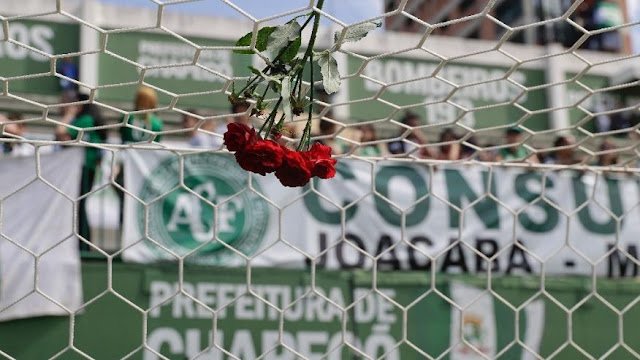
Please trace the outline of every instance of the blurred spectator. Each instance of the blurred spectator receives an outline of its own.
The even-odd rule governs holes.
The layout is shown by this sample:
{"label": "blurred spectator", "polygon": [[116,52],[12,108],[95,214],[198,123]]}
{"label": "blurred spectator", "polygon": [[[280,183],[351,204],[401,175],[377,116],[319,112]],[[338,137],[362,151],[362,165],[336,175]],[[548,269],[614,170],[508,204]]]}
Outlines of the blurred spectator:
{"label": "blurred spectator", "polygon": [[[149,141],[152,137],[151,132],[160,132],[163,128],[163,123],[161,119],[154,114],[151,110],[157,108],[158,97],[154,89],[147,87],[140,87],[135,95],[134,110],[142,113],[126,115],[122,117],[121,122],[125,124],[125,118],[127,118],[126,123],[131,126],[124,126],[120,127],[121,142],[124,144]],[[161,135],[156,135],[153,141],[160,142],[162,137]]]}
{"label": "blurred spectator", "polygon": [[[573,13],[571,16],[572,20],[585,29],[585,30],[592,31],[597,29],[594,20],[594,6],[595,0],[584,0]],[[565,45],[570,48],[584,33],[578,29],[572,27],[568,30],[571,31],[573,36],[570,37],[568,42]],[[597,43],[594,37],[590,36],[580,46],[583,48],[592,49],[596,49]]]}
{"label": "blurred spectator", "polygon": [[[614,0],[602,0],[594,2],[593,19],[596,29],[602,29],[622,25],[624,22],[622,11],[618,3]],[[620,32],[616,30],[617,31],[608,31],[594,36],[597,50],[613,52],[619,52],[622,48],[622,40]]]}
{"label": "blurred spectator", "polygon": [[[183,129],[187,129],[192,130],[187,133],[190,139],[190,144],[191,142],[191,138],[193,138],[197,132],[195,128],[195,127],[199,121],[199,119],[194,116],[186,114],[182,114],[181,123]],[[188,112],[195,115],[200,115],[194,110],[189,108]]]}
{"label": "blurred spectator", "polygon": [[[618,3],[613,0],[585,0],[577,8],[572,17],[574,21],[588,31],[593,31],[620,25],[624,22],[622,11]],[[598,34],[589,36],[580,47],[591,50],[617,52],[621,50],[622,46],[622,38],[619,31],[609,31]],[[571,44],[565,44],[570,46],[584,34],[575,28]]]}
{"label": "blurred spectator", "polygon": [[[479,152],[477,159],[480,161],[490,162],[494,162],[499,161],[499,155],[498,151],[491,149],[493,150],[486,150],[486,149]],[[489,143],[484,146],[484,148],[491,148],[496,146],[496,144],[490,143]]]}
{"label": "blurred spectator", "polygon": [[299,133],[298,126],[294,123],[289,123],[285,124],[282,131],[282,137],[278,141],[281,145],[285,146],[290,142],[284,137],[286,137],[290,139],[295,139],[299,137]]}
{"label": "blurred spectator", "polygon": [[[416,113],[407,112],[401,121],[403,124],[412,128],[409,134],[405,139],[410,141],[419,145],[426,145],[428,142],[421,129],[414,129],[417,127],[422,125],[422,120]],[[405,154],[414,150],[417,146],[401,140],[388,143],[388,149],[391,154]],[[428,148],[424,147],[415,153],[423,158],[433,158]],[[399,137],[403,136],[406,131],[403,127],[398,135]]]}
{"label": "blurred spectator", "polygon": [[[631,116],[631,112],[627,111],[623,111],[617,112],[611,115],[612,130],[622,130],[630,128],[632,119]],[[618,134],[618,136],[623,136],[627,133],[621,133],[623,134]]]}
{"label": "blurred spectator", "polygon": [[[71,57],[65,57],[58,63],[57,70],[58,73],[67,77],[74,80],[79,80],[79,71],[78,66]],[[78,89],[78,85],[75,83],[63,78],[60,78],[59,83],[60,88],[63,93],[70,94],[74,94]]]}
{"label": "blurred spectator", "polygon": [[[461,145],[461,152],[460,157],[463,159],[469,159],[473,157],[476,153],[476,149],[469,145],[477,146],[477,142],[475,138],[471,137],[471,138],[467,139],[464,144]],[[479,160],[480,154],[474,159]]]}
{"label": "blurred spectator", "polygon": [[240,102],[232,105],[230,110],[232,115],[227,118],[227,122],[218,126],[215,133],[222,135],[227,131],[227,125],[230,123],[240,123],[252,127],[250,114],[247,110],[250,108],[250,104],[246,102]]}
{"label": "blurred spectator", "polygon": [[[3,133],[13,134],[15,131],[13,125],[14,124],[10,124],[8,119],[4,115],[0,114],[0,139],[7,138],[12,138],[11,136],[3,135]],[[8,142],[1,142],[2,146],[2,155],[9,155],[12,149],[12,144]]]}
{"label": "blurred spectator", "polygon": [[[440,146],[440,151],[436,159],[443,160],[459,160],[461,157],[461,146],[459,142],[449,144],[444,144]],[[442,143],[456,141],[458,140],[458,137],[455,133],[453,129],[449,128],[445,128],[441,133],[439,137],[439,142]]]}
{"label": "blurred spectator", "polygon": [[601,152],[607,151],[607,153],[600,154],[598,158],[597,165],[605,167],[614,165],[618,163],[618,153],[614,151],[617,147],[614,143],[607,139],[601,145],[599,149]]}
{"label": "blurred spectator", "polygon": [[[386,149],[379,143],[371,143],[373,144],[362,145],[359,149],[359,155],[364,156],[377,157],[382,156],[386,153]],[[362,125],[358,128],[361,134],[360,139],[360,143],[374,142],[378,140],[376,134],[376,130],[373,124],[365,124],[367,125]]]}
{"label": "blurred spectator", "polygon": [[292,139],[296,139],[299,135],[300,131],[295,123],[288,123],[284,125],[284,129],[282,130],[282,134],[287,137]]}
{"label": "blurred spectator", "polygon": [[[198,129],[195,128],[200,120],[194,116],[186,114],[182,114],[182,125],[183,129],[190,129],[189,133],[189,146],[200,148],[219,149],[223,142],[223,139],[210,133],[204,131],[214,132],[212,128],[214,124],[213,122],[206,122]],[[199,115],[197,111],[191,108],[188,112],[195,115]]]}
{"label": "blurred spectator", "polygon": [[288,123],[284,125],[283,134],[288,137],[294,139],[298,137],[299,135],[299,131],[297,125],[294,123]]}
{"label": "blurred spectator", "polygon": [[500,150],[496,158],[497,161],[523,161],[531,163],[539,163],[539,160],[535,154],[530,154],[530,151],[522,145],[524,139],[522,135],[522,130],[518,127],[512,127],[506,130],[506,140],[509,147],[500,149]]}
{"label": "blurred spectator", "polygon": [[[157,109],[157,93],[151,88],[143,86],[139,88],[135,95],[134,104],[134,112],[146,111],[142,113],[125,115],[121,118],[120,123],[123,124],[119,129],[122,144],[126,144],[142,142],[147,142],[152,138],[152,134],[142,130],[149,130],[155,132],[160,132],[163,128],[163,124],[162,120],[149,110]],[[124,193],[119,188],[116,191],[120,200],[120,226],[123,222],[124,206]],[[124,167],[120,165],[115,178],[116,183],[123,187],[125,183],[124,176]],[[153,141],[160,142],[163,137],[160,135],[156,135]],[[121,156],[118,161],[122,161]]]}
{"label": "blurred spectator", "polygon": [[609,132],[612,128],[612,120],[610,114],[602,113],[607,111],[610,106],[607,103],[605,99],[599,98],[601,99],[596,99],[596,103],[594,107],[594,112],[599,114],[595,116],[595,126],[596,132]]}
{"label": "blurred spectator", "polygon": [[494,150],[487,150],[483,149],[495,146],[494,144],[487,144],[480,150],[476,150],[469,145],[479,146],[477,141],[475,137],[471,137],[464,142],[466,143],[461,145],[461,153],[460,157],[463,159],[471,159],[475,155],[474,160],[485,162],[492,162],[496,161],[497,152]]}
{"label": "blurred spectator", "polygon": [[[625,105],[618,99],[615,100],[610,100],[606,101],[605,100],[599,101],[595,107],[594,111],[599,114],[595,116],[595,127],[597,133],[626,129],[632,127],[633,115],[631,111],[619,111],[611,113],[602,113],[609,111],[624,108]],[[611,101],[615,102],[611,105]]]}
{"label": "blurred spectator", "polygon": [[574,148],[575,144],[575,140],[573,136],[569,135],[564,135],[562,136],[558,136],[554,142],[554,147],[567,147],[565,148],[556,150],[544,159],[544,163],[548,164],[567,165],[571,165],[575,164],[580,163],[583,159],[575,153]]}
{"label": "blurred spectator", "polygon": [[[5,119],[0,119],[0,123],[4,123],[4,130],[5,132],[20,138],[25,138],[26,129],[26,125],[18,121],[23,120],[23,115],[19,113],[12,113]],[[18,142],[3,142],[3,154],[10,156],[29,156],[35,154],[35,147],[26,143]]]}
{"label": "blurred spectator", "polygon": [[[56,127],[56,136],[58,140],[66,141],[76,139],[81,133],[82,137],[81,140],[90,143],[102,143],[106,141],[107,137],[106,129],[80,131],[84,129],[90,129],[96,127],[103,126],[104,122],[97,106],[91,103],[87,103],[82,105],[69,105],[62,108],[62,116],[61,124]],[[82,171],[79,196],[87,194],[92,188],[96,171],[101,159],[101,150],[97,148],[87,146],[85,149],[85,157]],[[90,231],[86,211],[86,198],[82,198],[78,204],[78,234],[89,242],[91,241]],[[85,101],[89,100],[89,96],[84,94],[80,94],[75,101]],[[91,248],[87,244],[81,241],[80,246],[81,250],[88,250]],[[74,128],[67,126],[72,125]]]}
{"label": "blurred spectator", "polygon": [[[633,115],[632,111],[619,111],[611,114],[611,130],[620,130],[627,129],[632,127]],[[615,102],[614,109],[621,109],[625,107],[625,105],[620,99],[616,99]],[[624,133],[619,135],[625,135]]]}
{"label": "blurred spectator", "polygon": [[[578,6],[569,16],[572,20],[588,32],[619,25],[624,21],[621,3],[627,1],[631,4],[639,0],[509,0],[507,1],[497,1],[491,8],[490,14],[501,21],[498,25],[486,18],[467,24],[451,24],[433,29],[433,35],[456,36],[494,41],[502,38],[507,30],[504,26],[517,28],[528,24],[522,31],[516,31],[508,36],[508,41],[542,45],[557,42],[571,48],[584,34],[583,30],[564,20],[564,16],[571,7]],[[438,0],[420,1],[416,0],[405,10],[419,19],[427,21],[446,22],[475,14],[488,4],[489,0],[462,0],[456,1]],[[621,31],[609,31],[605,33],[590,36],[579,45],[583,48],[602,51],[620,51],[622,46]],[[408,16],[393,15],[384,19],[387,30],[394,30],[424,33],[426,28]],[[398,9],[403,0],[385,0],[386,10],[392,12]]]}
{"label": "blurred spectator", "polygon": [[325,120],[320,120],[319,127],[319,136],[327,136],[327,138],[321,139],[317,141],[324,145],[329,146],[332,150],[332,154],[343,154],[349,151],[352,148],[341,139],[336,139],[334,136],[338,130],[337,127],[338,127],[335,123]]}

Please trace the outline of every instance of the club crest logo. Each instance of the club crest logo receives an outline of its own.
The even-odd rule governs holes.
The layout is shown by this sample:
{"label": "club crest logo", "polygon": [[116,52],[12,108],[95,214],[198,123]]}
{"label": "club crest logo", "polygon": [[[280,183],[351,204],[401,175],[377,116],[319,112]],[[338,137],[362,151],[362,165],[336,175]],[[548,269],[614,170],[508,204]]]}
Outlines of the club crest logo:
{"label": "club crest logo", "polygon": [[[159,259],[172,260],[176,259],[170,252],[185,257],[185,262],[214,265],[224,265],[236,259],[240,259],[241,255],[250,256],[255,253],[262,243],[268,225],[269,211],[267,202],[247,187],[247,176],[230,156],[204,153],[182,156],[182,162],[179,156],[173,156],[163,161],[149,173],[140,190],[139,198],[148,205],[138,204],[136,212],[140,234],[148,233],[150,239],[144,242]],[[259,185],[254,182],[251,186],[259,191]]]}

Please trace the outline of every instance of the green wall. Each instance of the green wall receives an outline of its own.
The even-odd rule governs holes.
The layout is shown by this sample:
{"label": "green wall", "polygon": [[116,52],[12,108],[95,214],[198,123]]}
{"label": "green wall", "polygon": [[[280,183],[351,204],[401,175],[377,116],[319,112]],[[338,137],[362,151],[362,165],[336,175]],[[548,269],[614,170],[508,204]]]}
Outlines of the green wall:
{"label": "green wall", "polygon": [[[442,101],[455,89],[453,85],[462,86],[449,100],[467,109],[473,109],[489,105],[501,105],[489,108],[475,110],[463,118],[462,123],[477,130],[489,127],[517,123],[526,113],[512,105],[505,104],[517,99],[519,104],[531,111],[541,110],[548,107],[544,91],[532,91],[524,93],[519,87],[505,80],[499,80],[511,69],[507,67],[488,66],[456,62],[448,63],[438,70],[437,75],[443,79],[425,78],[433,75],[439,65],[438,61],[419,60],[397,57],[372,60],[368,63],[363,73],[367,77],[387,84],[402,83],[390,86],[376,99],[370,99],[376,95],[379,88],[375,81],[359,77],[349,80],[349,100],[362,100],[350,107],[352,119],[369,120],[387,118],[395,109],[386,102],[405,107],[423,117],[427,124],[444,124],[451,123],[461,114],[461,110],[452,105],[444,103],[427,105],[424,103]],[[519,69],[510,74],[509,78],[527,87],[543,84],[545,80],[543,70]],[[545,115],[537,115],[528,118],[524,124],[534,130],[540,130],[547,127],[547,119]],[[349,75],[357,73],[363,63],[360,59],[349,57],[348,62]],[[396,115],[393,119],[400,120],[401,116]],[[479,84],[490,80],[497,80],[483,84]]]}
{"label": "green wall", "polygon": [[[51,60],[45,56],[41,55],[36,52],[9,42],[0,42],[0,77],[14,77],[37,74],[44,74],[40,77],[27,79],[11,80],[9,84],[9,91],[13,93],[30,93],[50,95],[59,95],[59,79],[47,74],[51,69]],[[58,55],[79,51],[79,24],[73,24],[26,20],[22,21],[9,21],[8,33],[10,38],[51,55]],[[5,34],[0,28],[0,38]]]}
{"label": "green wall", "polygon": [[[223,77],[192,65],[168,67],[146,71],[144,81],[173,93],[183,95],[177,102],[177,106],[183,109],[193,106],[219,108],[227,109],[229,107],[226,94],[221,93],[194,95],[196,93],[222,90],[226,81]],[[109,35],[107,45],[107,50],[128,60],[145,66],[174,65],[190,63],[195,56],[196,48],[179,39],[167,34],[136,32],[126,32]],[[226,76],[239,77],[251,75],[247,67],[251,65],[252,56],[235,54],[231,50],[215,49],[202,51],[197,63],[217,71]],[[123,84],[138,81],[141,74],[137,67],[110,54],[99,54],[99,85]],[[131,101],[138,86],[134,84],[107,88],[100,91],[100,99],[110,101]],[[189,37],[189,40],[198,45],[214,47],[233,46],[234,42],[211,39]],[[160,104],[165,106],[169,104],[171,97],[160,93]]]}
{"label": "green wall", "polygon": [[[489,286],[483,277],[453,277],[439,274],[437,283],[431,283],[429,273],[379,273],[375,279],[370,272],[317,272],[313,295],[311,279],[307,271],[254,268],[249,274],[247,270],[189,266],[184,269],[183,288],[192,298],[182,296],[168,300],[178,282],[178,269],[175,264],[155,265],[113,264],[113,291],[107,294],[107,263],[84,261],[83,278],[86,307],[84,312],[73,319],[62,317],[36,318],[0,323],[0,350],[18,359],[45,359],[58,353],[69,344],[70,325],[74,326],[74,347],[96,359],[117,359],[137,350],[130,359],[156,359],[150,352],[145,356],[140,348],[143,337],[143,316],[134,306],[150,311],[147,324],[147,344],[157,348],[170,359],[192,358],[209,345],[209,332],[217,321],[216,342],[242,359],[250,359],[274,348],[267,358],[284,359],[296,358],[283,347],[275,347],[280,323],[280,313],[255,297],[260,297],[277,307],[286,309],[283,316],[283,342],[292,348],[311,354],[321,354],[334,349],[330,358],[352,359],[354,355],[344,346],[336,348],[340,341],[343,328],[356,339],[346,336],[354,346],[372,356],[382,356],[386,351],[388,359],[418,359],[422,351],[436,358],[451,346],[451,329],[454,310],[446,298],[455,297],[450,288],[454,282],[478,293]],[[597,279],[598,291],[603,300],[590,297],[591,280],[584,278],[549,278],[545,280],[546,295],[540,295],[540,278],[496,277],[491,280],[492,295],[486,291],[484,297],[493,305],[484,309],[493,319],[482,314],[485,323],[474,329],[474,318],[463,317],[468,341],[482,341],[486,329],[493,328],[495,332],[495,351],[505,350],[498,359],[523,359],[523,349],[514,339],[526,339],[536,326],[541,326],[540,356],[547,357],[558,350],[557,359],[585,359],[575,347],[568,345],[569,324],[573,325],[573,342],[595,357],[601,356],[618,341],[619,317],[604,303],[621,310],[635,299],[640,290],[640,285],[634,281]],[[622,318],[623,339],[634,351],[639,351],[640,335],[634,328],[640,317],[640,305],[631,305]],[[619,347],[607,359],[628,359],[632,355]],[[358,300],[345,314],[327,300],[340,304],[351,304],[354,298]],[[220,351],[210,350],[204,359],[228,359]],[[532,298],[542,311],[527,313],[527,299]],[[59,359],[81,359],[80,355],[68,349]],[[246,295],[248,278],[255,296]],[[405,320],[408,342],[401,342]],[[375,282],[379,293],[369,292]],[[464,351],[459,349],[452,353],[458,357]],[[406,307],[404,313],[396,305]],[[566,310],[574,308],[572,316]]]}

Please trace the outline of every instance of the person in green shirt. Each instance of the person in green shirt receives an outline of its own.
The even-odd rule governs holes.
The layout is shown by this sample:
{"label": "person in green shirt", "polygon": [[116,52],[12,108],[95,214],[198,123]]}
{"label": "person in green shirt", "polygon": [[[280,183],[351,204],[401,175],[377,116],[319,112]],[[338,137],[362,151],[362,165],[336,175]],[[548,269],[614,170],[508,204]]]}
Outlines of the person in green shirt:
{"label": "person in green shirt", "polygon": [[154,134],[163,130],[163,121],[150,111],[157,108],[157,94],[152,88],[146,87],[141,87],[136,94],[134,106],[134,111],[143,113],[122,116],[121,122],[123,125],[120,129],[121,140],[123,144],[155,141],[161,142],[161,135]]}
{"label": "person in green shirt", "polygon": [[[140,113],[123,116],[119,122],[123,125],[119,128],[122,144],[128,144],[149,142],[154,141],[160,143],[162,136],[155,133],[161,132],[163,128],[163,121],[151,111],[157,107],[158,98],[156,92],[151,88],[143,86],[139,88],[135,95],[134,106],[134,111]],[[124,212],[124,192],[117,188],[118,196],[120,200],[120,224],[122,227]],[[123,165],[120,164],[118,172],[115,178],[116,183],[124,187],[124,172]],[[118,160],[123,160],[120,156]]]}
{"label": "person in green shirt", "polygon": [[499,153],[496,160],[498,161],[517,162],[540,163],[538,157],[522,145],[523,140],[522,131],[519,127],[512,127],[506,130],[506,138],[507,142],[510,146],[506,148],[500,149]]}
{"label": "person in green shirt", "polygon": [[386,149],[383,148],[380,143],[371,143],[369,142],[374,142],[378,140],[376,134],[376,130],[373,124],[368,124],[359,126],[360,136],[360,143],[369,143],[371,144],[362,145],[359,149],[357,153],[361,156],[370,157],[378,157],[386,155]]}
{"label": "person in green shirt", "polygon": [[[89,103],[65,106],[62,111],[63,117],[61,122],[56,129],[56,138],[62,141],[77,140],[89,143],[104,143],[107,138],[107,129],[83,130],[102,126],[105,124],[98,108],[95,104]],[[82,169],[79,196],[82,196],[91,191],[93,184],[97,168],[100,164],[102,154],[101,149],[89,146],[85,146],[85,157]],[[78,201],[78,234],[87,241],[91,242],[91,236],[86,211],[86,197]],[[74,100],[78,102],[84,102],[90,99],[88,95],[84,94],[79,94]],[[80,246],[80,250],[88,250],[91,248],[86,243],[81,241]]]}

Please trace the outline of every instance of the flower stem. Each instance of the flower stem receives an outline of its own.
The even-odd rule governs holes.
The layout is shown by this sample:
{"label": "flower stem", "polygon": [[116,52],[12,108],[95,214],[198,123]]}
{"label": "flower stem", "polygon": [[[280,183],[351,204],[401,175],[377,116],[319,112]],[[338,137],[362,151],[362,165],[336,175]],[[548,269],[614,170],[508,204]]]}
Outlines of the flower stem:
{"label": "flower stem", "polygon": [[[308,17],[300,28],[305,29],[313,20],[313,27],[306,50],[302,59],[299,63],[289,64],[290,68],[289,72],[294,75],[295,81],[292,90],[292,97],[296,96],[295,91],[297,90],[297,99],[302,99],[307,95],[302,93],[302,85],[305,67],[308,63],[310,67],[310,77],[311,91],[309,96],[310,100],[308,107],[308,119],[298,146],[298,150],[305,150],[309,148],[311,137],[311,131],[314,107],[314,53],[313,51],[317,37],[321,18],[320,9],[321,11],[325,0],[317,0],[316,6],[312,12],[295,18],[292,21],[300,17]],[[276,124],[276,118],[278,109],[283,100],[281,95],[276,104],[263,124],[258,132],[259,135],[263,135],[265,139],[270,135],[274,125],[280,131],[284,124],[285,115],[283,115]],[[238,93],[242,97],[249,88],[252,94],[248,96],[253,98],[253,93],[256,89],[265,79],[262,75],[255,74]],[[289,43],[265,68],[262,72],[273,75],[274,71],[283,71],[276,68],[278,61],[293,43]],[[272,85],[270,81],[268,81],[261,97],[257,97],[258,101],[263,101]]]}
{"label": "flower stem", "polygon": [[[298,149],[299,151],[308,149],[310,143],[311,133],[311,127],[313,116],[314,88],[314,74],[313,51],[321,18],[320,13],[314,10],[314,24],[308,46],[302,61],[303,65],[309,58],[310,70],[310,83],[311,87],[310,92],[310,100],[307,123],[303,132]],[[324,4],[324,0],[318,0],[316,7],[320,11]]]}
{"label": "flower stem", "polygon": [[266,86],[262,96],[261,95],[261,99],[264,99],[270,87],[270,83],[268,83],[267,86]]}
{"label": "flower stem", "polygon": [[301,30],[303,30],[309,23],[314,17],[315,13],[313,12],[308,15],[309,16],[307,20],[305,21],[301,27]]}
{"label": "flower stem", "polygon": [[306,150],[309,146],[311,135],[311,123],[312,125],[314,106],[313,107],[315,91],[314,80],[313,52],[310,57],[310,64],[311,62],[310,71],[310,81],[311,85],[309,110],[307,123],[305,127],[305,132],[307,133],[307,137],[305,142],[303,146]]}
{"label": "flower stem", "polygon": [[282,115],[277,124],[275,124],[276,130],[279,133],[281,133],[284,127],[284,123],[286,116],[287,115],[283,114]]}
{"label": "flower stem", "polygon": [[[257,80],[259,80],[258,84],[255,86],[259,85],[263,78],[260,76],[256,75],[255,74],[239,92],[238,94],[243,94],[245,90],[246,90]],[[289,43],[286,47],[279,52],[272,62],[273,63],[277,62],[281,57],[289,48],[292,44],[293,43]],[[267,65],[261,72],[265,73],[271,69],[271,66]]]}
{"label": "flower stem", "polygon": [[[314,23],[309,43],[307,49],[303,58],[303,63],[309,58],[313,51],[317,34],[319,27],[321,16],[317,11],[314,11]],[[316,7],[317,9],[321,10],[324,4],[324,0],[318,0]]]}
{"label": "flower stem", "polygon": [[272,127],[277,113],[277,110],[279,106],[283,99],[284,98],[280,97],[277,102],[274,108],[269,116],[258,132],[258,136],[259,135],[265,130],[264,137],[262,137],[266,139],[270,133]]}
{"label": "flower stem", "polygon": [[[256,75],[254,77],[250,79],[247,83],[238,93],[239,94],[242,96],[242,95],[245,91],[246,90],[257,80],[262,78]],[[266,70],[267,69],[263,70],[266,71]]]}

